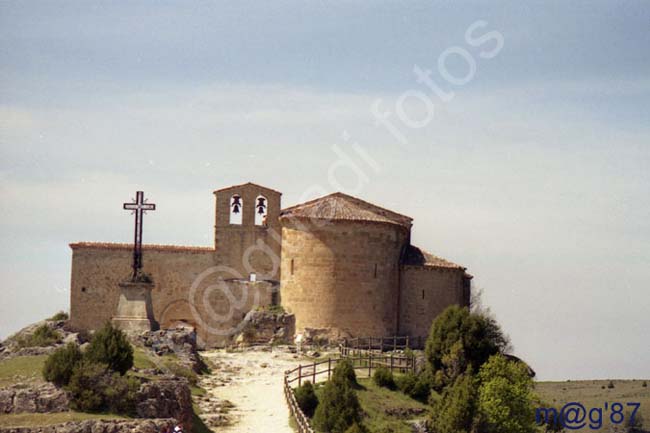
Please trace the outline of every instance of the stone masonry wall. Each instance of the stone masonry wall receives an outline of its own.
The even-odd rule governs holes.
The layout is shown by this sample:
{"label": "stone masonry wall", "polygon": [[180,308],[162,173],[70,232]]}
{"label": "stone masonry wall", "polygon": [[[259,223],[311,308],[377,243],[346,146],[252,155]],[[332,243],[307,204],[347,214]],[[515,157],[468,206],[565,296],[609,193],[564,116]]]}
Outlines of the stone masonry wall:
{"label": "stone masonry wall", "polygon": [[465,301],[463,291],[464,270],[458,269],[451,269],[421,266],[403,266],[401,280],[400,319],[400,334],[415,337],[428,335],[433,320],[447,307],[454,304],[463,305]]}
{"label": "stone masonry wall", "polygon": [[334,221],[318,226],[306,220],[296,221],[283,221],[282,263],[281,270],[281,302],[286,311],[296,315],[296,332],[300,333],[306,328],[333,328],[344,336],[379,336],[392,335],[396,332],[397,310],[398,264],[401,250],[407,241],[408,229],[393,224],[347,221]]}

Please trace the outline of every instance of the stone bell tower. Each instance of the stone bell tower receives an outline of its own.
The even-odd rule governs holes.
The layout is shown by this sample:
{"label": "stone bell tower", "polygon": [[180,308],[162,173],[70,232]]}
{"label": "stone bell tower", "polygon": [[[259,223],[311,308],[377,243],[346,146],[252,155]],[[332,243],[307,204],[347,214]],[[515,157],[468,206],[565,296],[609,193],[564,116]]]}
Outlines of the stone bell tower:
{"label": "stone bell tower", "polygon": [[239,274],[239,278],[276,281],[280,281],[281,229],[278,218],[281,210],[281,193],[277,191],[252,183],[247,183],[221,189],[214,192],[216,200],[215,225],[215,245],[218,264],[232,268]]}

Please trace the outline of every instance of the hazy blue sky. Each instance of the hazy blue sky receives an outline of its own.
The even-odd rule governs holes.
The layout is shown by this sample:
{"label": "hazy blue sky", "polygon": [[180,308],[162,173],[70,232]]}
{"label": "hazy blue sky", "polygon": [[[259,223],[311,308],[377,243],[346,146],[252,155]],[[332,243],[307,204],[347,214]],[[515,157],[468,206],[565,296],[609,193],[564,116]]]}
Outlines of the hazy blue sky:
{"label": "hazy blue sky", "polygon": [[[650,377],[650,199],[650,55],[650,2],[365,2],[92,2],[6,1],[0,3],[0,276],[1,280],[0,337],[69,305],[70,241],[130,241],[132,220],[120,205],[141,188],[159,207],[146,218],[145,240],[150,243],[212,245],[214,189],[251,180],[282,191],[284,207],[337,188],[414,217],[414,244],[468,267],[488,304],[512,339],[516,353],[529,361],[541,379]],[[424,92],[434,104],[434,118],[423,128],[412,129],[398,122],[396,108],[404,92]],[[476,63],[475,76],[465,85],[450,84],[439,70],[438,57],[452,46],[467,51]],[[495,31],[503,36],[503,47],[494,58],[482,58],[479,53],[496,49],[494,40],[477,47],[466,42],[465,31],[479,19],[488,23],[474,32],[477,37]],[[379,99],[405,138],[405,145],[376,123],[370,108]],[[455,97],[445,103],[415,78],[414,65],[431,70],[431,79]],[[407,98],[402,106],[411,119],[427,115],[418,99]],[[447,58],[449,71],[459,77],[468,71],[458,55]],[[364,176],[338,163],[343,152]]]}

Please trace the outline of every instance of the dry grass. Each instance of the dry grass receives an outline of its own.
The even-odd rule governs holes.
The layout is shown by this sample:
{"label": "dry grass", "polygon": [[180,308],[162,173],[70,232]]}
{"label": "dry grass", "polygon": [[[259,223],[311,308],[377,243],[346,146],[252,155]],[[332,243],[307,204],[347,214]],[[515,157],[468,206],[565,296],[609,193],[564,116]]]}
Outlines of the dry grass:
{"label": "dry grass", "polygon": [[[569,402],[580,402],[588,412],[590,408],[603,408],[606,402],[610,408],[612,403],[618,402],[623,404],[630,403],[640,403],[640,407],[637,413],[641,413],[644,420],[645,429],[650,428],[650,386],[643,387],[644,380],[612,380],[614,388],[607,388],[609,380],[590,380],[586,381],[544,382],[537,382],[535,388],[537,393],[546,404],[559,408]],[[603,428],[611,426],[608,420],[611,411],[603,411]]]}
{"label": "dry grass", "polygon": [[47,355],[41,355],[39,356],[29,356],[17,357],[6,360],[0,361],[0,387],[4,387],[19,383],[42,381],[42,371]]}

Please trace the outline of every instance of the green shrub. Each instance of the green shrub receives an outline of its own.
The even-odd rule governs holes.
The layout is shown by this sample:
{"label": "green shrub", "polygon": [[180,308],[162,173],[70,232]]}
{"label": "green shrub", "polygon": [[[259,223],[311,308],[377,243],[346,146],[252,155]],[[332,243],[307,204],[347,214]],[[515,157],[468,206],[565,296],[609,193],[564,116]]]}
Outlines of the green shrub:
{"label": "green shrub", "polygon": [[305,415],[311,418],[314,414],[319,402],[314,390],[313,384],[309,381],[307,381],[302,385],[295,389],[295,397],[300,408]]}
{"label": "green shrub", "polygon": [[446,388],[441,399],[433,405],[431,423],[434,433],[468,433],[475,430],[473,428],[475,417],[477,410],[477,388],[473,377],[469,374],[465,374],[458,377],[454,383]]}
{"label": "green shrub", "polygon": [[106,408],[109,412],[124,415],[134,416],[136,414],[137,394],[141,384],[139,380],[135,377],[126,376],[122,376],[118,373],[114,373],[110,378],[110,381],[104,389],[103,393]]}
{"label": "green shrub", "polygon": [[396,385],[392,372],[388,368],[384,367],[380,367],[375,370],[373,377],[373,381],[377,386],[384,387],[390,389],[395,389]]}
{"label": "green shrub", "polygon": [[17,342],[19,347],[23,348],[28,347],[43,347],[55,344],[61,341],[61,337],[59,333],[51,328],[47,324],[43,324],[36,329],[33,334],[19,338]]}
{"label": "green shrub", "polygon": [[442,312],[433,322],[430,333],[427,339],[425,352],[429,366],[434,373],[441,370],[445,373],[442,377],[445,386],[454,382],[456,377],[466,371],[467,367],[472,367],[472,371],[477,371],[492,355],[505,352],[509,346],[509,341],[493,318],[485,315],[470,312],[467,307],[451,306]]}
{"label": "green shrub", "polygon": [[358,385],[354,368],[352,361],[348,359],[344,359],[337,362],[336,366],[333,371],[332,377],[332,381],[339,381],[347,384],[352,387],[358,387]]}
{"label": "green shrub", "polygon": [[346,433],[367,433],[367,429],[364,426],[357,423],[353,423],[345,432]]}
{"label": "green shrub", "polygon": [[343,433],[355,423],[360,424],[361,420],[361,408],[355,390],[358,385],[356,381],[356,376],[351,362],[347,359],[339,362],[335,368],[331,379],[325,385],[323,392],[313,418],[313,424],[316,429],[326,433]]}
{"label": "green shrub", "polygon": [[49,321],[64,321],[69,319],[69,314],[63,311],[59,311],[51,317],[46,320]]}
{"label": "green shrub", "polygon": [[396,386],[400,391],[414,399],[427,404],[431,392],[432,384],[431,374],[425,371],[417,375],[411,372],[405,374],[396,378]]}
{"label": "green shrub", "polygon": [[613,382],[613,381],[610,380],[607,385],[608,390],[609,389],[611,389],[615,388],[615,386]]}
{"label": "green shrub", "polygon": [[645,381],[642,383],[642,387],[647,387],[648,385],[647,386],[647,381]]}
{"label": "green shrub", "polygon": [[110,369],[124,375],[133,365],[133,349],[127,338],[126,334],[120,330],[113,327],[111,323],[107,321],[107,324],[93,335],[89,346],[85,353],[85,358],[90,362],[108,365]]}
{"label": "green shrub", "polygon": [[105,402],[104,391],[109,380],[110,376],[106,366],[101,364],[91,363],[84,361],[79,364],[75,369],[70,379],[67,389],[70,393],[71,397],[71,408],[83,412],[98,412],[105,408]]}
{"label": "green shrub", "polygon": [[134,377],[123,376],[118,373],[112,373],[105,365],[81,361],[75,369],[66,388],[71,394],[71,409],[85,412],[101,412],[105,411],[122,415],[134,415],[137,401],[137,392],[140,386],[139,380]]}
{"label": "green shrub", "polygon": [[405,394],[410,395],[417,381],[417,375],[411,372],[405,374],[397,377],[396,381],[396,385],[399,390]]}
{"label": "green shrub", "polygon": [[70,343],[65,346],[58,349],[46,359],[43,369],[43,375],[44,379],[60,387],[68,384],[75,369],[82,359],[82,354],[76,343]]}

